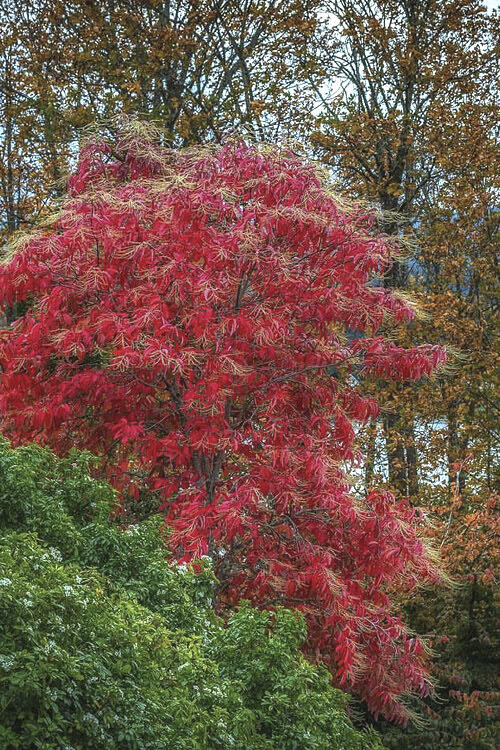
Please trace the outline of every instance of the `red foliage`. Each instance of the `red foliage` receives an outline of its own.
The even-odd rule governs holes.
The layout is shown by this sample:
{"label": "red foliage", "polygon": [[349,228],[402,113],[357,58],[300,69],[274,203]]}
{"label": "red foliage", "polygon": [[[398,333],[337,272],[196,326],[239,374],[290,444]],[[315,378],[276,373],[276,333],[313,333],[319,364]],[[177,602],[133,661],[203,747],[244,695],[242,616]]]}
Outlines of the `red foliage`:
{"label": "red foliage", "polygon": [[353,424],[376,415],[376,403],[360,394],[355,385],[364,372],[415,379],[432,371],[445,356],[437,346],[405,351],[377,333],[380,326],[412,319],[411,307],[371,279],[390,265],[393,249],[385,238],[374,231],[374,218],[362,209],[344,210],[312,167],[291,154],[261,151],[238,142],[213,150],[175,153],[130,136],[112,148],[103,143],[90,143],[83,151],[60,216],[30,237],[1,269],[0,292],[6,306],[25,299],[29,309],[4,333],[0,347],[2,428],[16,441],[38,440],[63,451],[73,444],[106,454],[114,485],[138,495],[143,480],[160,496],[166,523],[171,529],[170,546],[179,561],[209,554],[215,562],[221,604],[228,605],[246,597],[267,608],[279,603],[302,608],[309,621],[311,651],[329,664],[338,684],[359,694],[373,711],[404,722],[407,713],[399,700],[406,691],[429,692],[421,645],[391,612],[390,587],[409,587],[438,576],[418,537],[413,509],[386,493],[373,492],[362,501],[352,495],[345,467],[358,461]]}

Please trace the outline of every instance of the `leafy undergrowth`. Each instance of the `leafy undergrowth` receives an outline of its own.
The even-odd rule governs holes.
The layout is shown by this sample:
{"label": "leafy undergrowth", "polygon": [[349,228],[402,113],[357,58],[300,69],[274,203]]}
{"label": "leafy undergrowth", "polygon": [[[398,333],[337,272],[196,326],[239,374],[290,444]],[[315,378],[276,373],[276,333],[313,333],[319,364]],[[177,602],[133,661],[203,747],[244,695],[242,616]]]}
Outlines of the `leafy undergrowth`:
{"label": "leafy undergrowth", "polygon": [[376,735],[357,732],[345,714],[347,696],[331,687],[328,670],[309,664],[299,651],[305,637],[305,623],[297,613],[281,608],[272,613],[243,604],[226,623],[214,614],[212,600],[215,582],[207,559],[192,567],[167,564],[158,517],[124,529],[109,517],[116,497],[108,485],[91,478],[91,455],[75,453],[62,461],[47,449],[31,446],[14,450],[4,441],[0,445],[0,608],[4,614],[0,622],[0,746],[9,750],[67,748],[120,748],[188,750],[231,748],[238,750],[336,750],[381,748]]}

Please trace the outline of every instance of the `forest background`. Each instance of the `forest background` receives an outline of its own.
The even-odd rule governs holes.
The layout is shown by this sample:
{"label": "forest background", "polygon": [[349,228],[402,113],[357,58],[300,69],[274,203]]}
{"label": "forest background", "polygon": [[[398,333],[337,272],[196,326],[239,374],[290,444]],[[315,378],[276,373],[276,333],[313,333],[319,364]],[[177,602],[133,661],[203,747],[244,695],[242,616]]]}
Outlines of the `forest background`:
{"label": "forest background", "polygon": [[499,491],[498,320],[498,12],[474,0],[273,0],[261,3],[256,0],[103,0],[95,2],[1,0],[0,52],[0,210],[2,240],[37,223],[54,199],[63,194],[65,177],[76,155],[81,129],[124,113],[150,118],[164,128],[169,145],[181,147],[241,134],[250,141],[284,143],[329,167],[341,193],[383,209],[383,230],[404,240],[408,258],[395,264],[382,283],[414,298],[422,314],[399,335],[401,344],[439,343],[457,354],[453,373],[409,385],[368,384],[383,406],[382,415],[358,435],[367,460],[356,478],[356,492],[387,486],[424,511],[448,569],[459,585],[438,591],[424,592],[402,603],[412,626],[428,637],[435,650],[434,673],[440,687],[440,700],[428,700],[428,725],[405,731],[379,725],[389,747],[453,747],[481,747],[499,700],[495,607],[497,500]]}

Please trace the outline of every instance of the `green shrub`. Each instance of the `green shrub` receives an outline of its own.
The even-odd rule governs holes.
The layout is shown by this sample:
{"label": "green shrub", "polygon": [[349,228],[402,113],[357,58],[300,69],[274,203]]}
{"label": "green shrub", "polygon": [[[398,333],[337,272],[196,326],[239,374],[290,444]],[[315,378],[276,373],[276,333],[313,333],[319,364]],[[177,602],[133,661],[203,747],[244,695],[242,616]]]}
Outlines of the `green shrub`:
{"label": "green shrub", "polygon": [[361,750],[381,747],[376,737],[356,731],[345,714],[346,696],[331,687],[327,670],[309,664],[299,652],[306,633],[302,619],[292,611],[262,612],[244,604],[226,624],[212,612],[214,581],[208,561],[202,561],[199,571],[168,564],[157,517],[126,529],[109,519],[115,497],[109,486],[92,478],[90,455],[82,454],[59,460],[48,450],[33,446],[12,450],[5,441],[0,442],[0,636],[0,746],[1,750],[121,748],[184,750],[230,748],[237,750]]}

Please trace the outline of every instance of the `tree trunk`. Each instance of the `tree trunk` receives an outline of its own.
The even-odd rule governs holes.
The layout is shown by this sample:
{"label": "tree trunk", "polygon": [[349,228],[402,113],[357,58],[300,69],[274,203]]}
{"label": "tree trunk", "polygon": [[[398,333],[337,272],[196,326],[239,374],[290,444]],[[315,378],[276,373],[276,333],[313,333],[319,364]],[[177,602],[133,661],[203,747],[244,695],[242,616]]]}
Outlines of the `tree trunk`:
{"label": "tree trunk", "polygon": [[404,429],[405,441],[407,474],[408,484],[408,495],[409,499],[418,497],[419,488],[417,456],[417,453],[415,441],[415,429],[413,421]]}
{"label": "tree trunk", "polygon": [[393,490],[400,496],[408,497],[409,493],[407,473],[405,444],[400,429],[400,425],[401,419],[399,414],[387,414],[384,420],[384,427],[387,450],[387,455],[389,471],[389,481]]}
{"label": "tree trunk", "polygon": [[364,481],[365,487],[365,493],[368,493],[374,477],[375,463],[377,428],[377,421],[369,423],[367,430],[367,437],[368,441],[367,446],[365,461]]}

